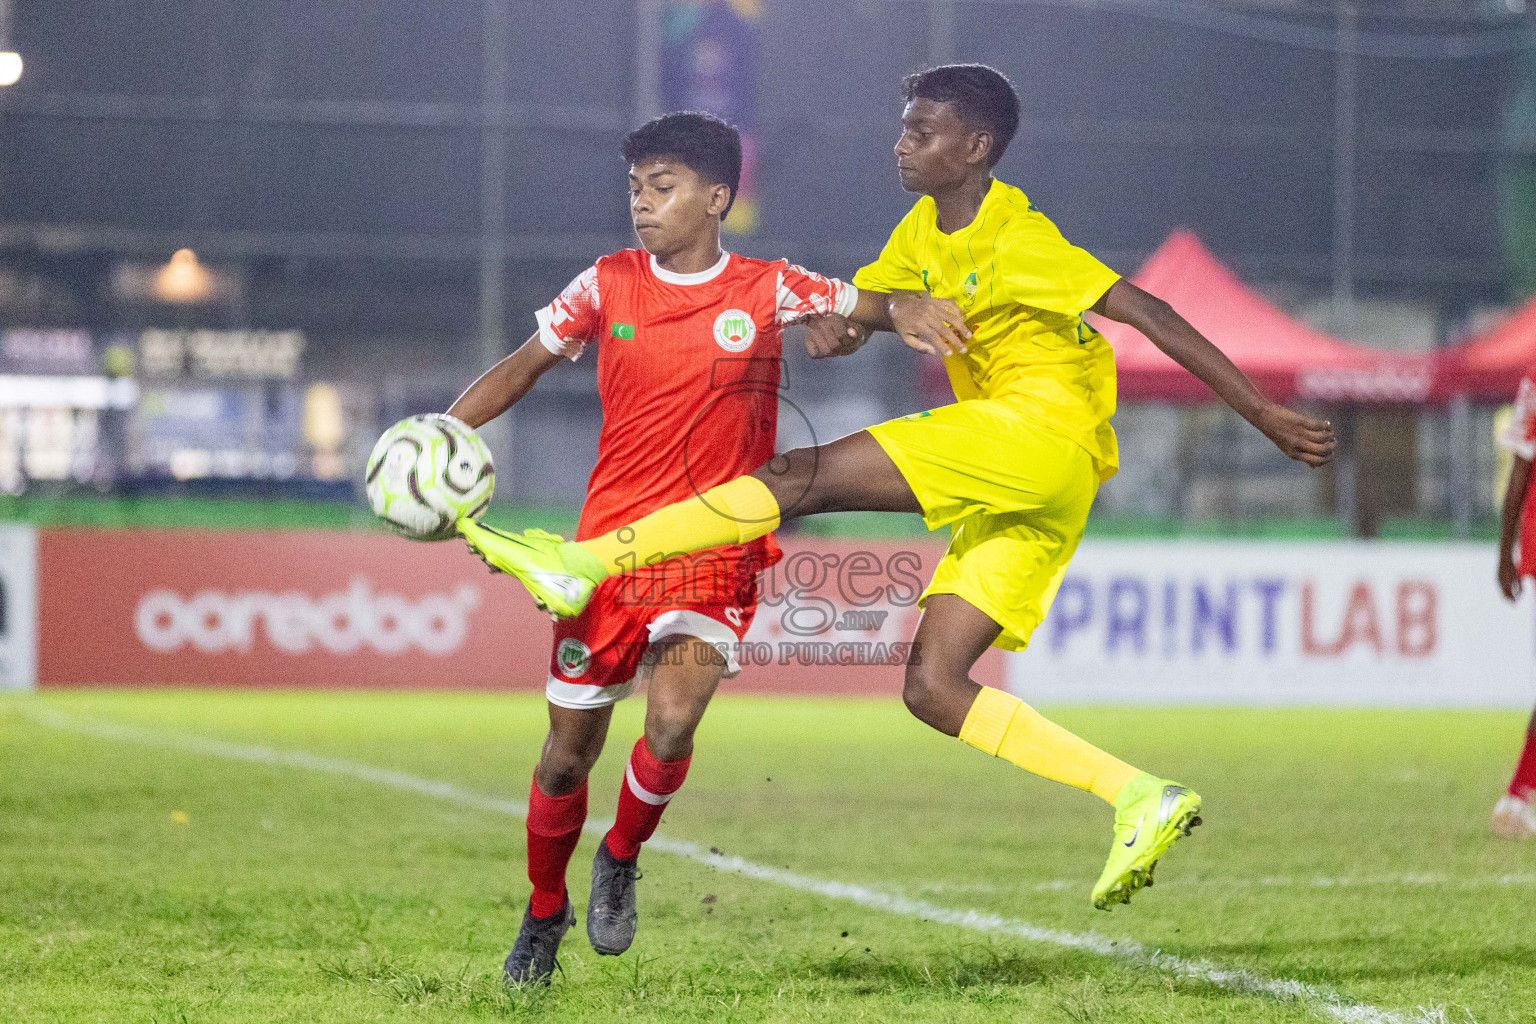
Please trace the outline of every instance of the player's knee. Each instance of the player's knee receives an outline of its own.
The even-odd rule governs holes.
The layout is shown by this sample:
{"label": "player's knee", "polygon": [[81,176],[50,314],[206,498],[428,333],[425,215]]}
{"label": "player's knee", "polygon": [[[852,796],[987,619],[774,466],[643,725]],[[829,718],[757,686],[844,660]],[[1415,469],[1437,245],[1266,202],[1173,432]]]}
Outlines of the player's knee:
{"label": "player's knee", "polygon": [[551,796],[567,795],[578,789],[587,778],[601,751],[601,744],[562,741],[552,734],[536,770],[536,781],[541,791]]}
{"label": "player's knee", "polygon": [[693,715],[669,710],[666,714],[648,715],[645,730],[646,746],[654,757],[661,761],[675,761],[691,755],[693,738],[697,722]]}
{"label": "player's knee", "polygon": [[679,760],[691,754],[694,734],[707,701],[688,699],[658,700],[659,694],[653,693],[648,704],[644,733],[647,747],[656,758],[663,761]]}
{"label": "player's knee", "polygon": [[931,724],[942,701],[942,695],[947,688],[946,682],[934,667],[918,663],[907,665],[904,681],[903,701],[910,712],[920,720]]}
{"label": "player's knee", "polygon": [[590,771],[591,765],[581,760],[546,757],[536,769],[536,781],[541,791],[550,796],[564,796],[577,791],[586,780]]}

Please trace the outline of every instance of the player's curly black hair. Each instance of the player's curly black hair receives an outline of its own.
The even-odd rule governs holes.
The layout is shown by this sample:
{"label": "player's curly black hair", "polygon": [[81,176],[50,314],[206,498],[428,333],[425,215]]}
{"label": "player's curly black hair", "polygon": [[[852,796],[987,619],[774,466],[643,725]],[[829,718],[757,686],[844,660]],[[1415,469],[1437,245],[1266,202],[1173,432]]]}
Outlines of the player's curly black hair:
{"label": "player's curly black hair", "polygon": [[709,184],[725,184],[730,188],[731,198],[720,219],[725,220],[737,195],[742,165],[742,147],[738,130],[723,120],[706,112],[671,112],[652,119],[629,133],[624,139],[623,158],[632,165],[649,158],[668,157],[681,162]]}
{"label": "player's curly black hair", "polygon": [[906,76],[902,84],[903,99],[908,102],[917,98],[953,103],[957,114],[968,126],[990,132],[993,142],[988,165],[993,166],[1000,160],[1016,132],[1020,119],[1020,101],[1009,80],[1000,72],[986,65],[972,63],[944,65]]}

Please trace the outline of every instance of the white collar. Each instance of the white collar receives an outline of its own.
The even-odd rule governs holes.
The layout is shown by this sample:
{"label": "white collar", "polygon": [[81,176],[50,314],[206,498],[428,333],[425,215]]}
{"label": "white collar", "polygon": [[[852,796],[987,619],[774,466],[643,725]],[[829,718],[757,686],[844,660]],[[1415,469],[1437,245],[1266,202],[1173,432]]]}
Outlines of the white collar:
{"label": "white collar", "polygon": [[650,255],[650,267],[654,275],[662,281],[672,284],[686,286],[702,284],[712,280],[722,273],[730,260],[731,254],[727,251],[722,250],[720,257],[716,264],[706,270],[694,273],[676,273],[662,268],[654,255]]}

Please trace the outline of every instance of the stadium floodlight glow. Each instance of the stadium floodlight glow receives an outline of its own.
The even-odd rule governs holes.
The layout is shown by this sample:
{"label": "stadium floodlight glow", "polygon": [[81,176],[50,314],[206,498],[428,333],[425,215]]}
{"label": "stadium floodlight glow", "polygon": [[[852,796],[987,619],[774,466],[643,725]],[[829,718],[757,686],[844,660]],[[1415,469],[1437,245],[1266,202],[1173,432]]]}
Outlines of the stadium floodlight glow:
{"label": "stadium floodlight glow", "polygon": [[205,302],[212,296],[215,289],[212,274],[198,262],[196,255],[191,249],[176,250],[169,262],[156,273],[152,290],[155,298],[168,303],[187,304]]}
{"label": "stadium floodlight glow", "polygon": [[0,88],[14,85],[22,76],[24,64],[20,54],[12,50],[11,26],[12,22],[12,0],[0,0]]}

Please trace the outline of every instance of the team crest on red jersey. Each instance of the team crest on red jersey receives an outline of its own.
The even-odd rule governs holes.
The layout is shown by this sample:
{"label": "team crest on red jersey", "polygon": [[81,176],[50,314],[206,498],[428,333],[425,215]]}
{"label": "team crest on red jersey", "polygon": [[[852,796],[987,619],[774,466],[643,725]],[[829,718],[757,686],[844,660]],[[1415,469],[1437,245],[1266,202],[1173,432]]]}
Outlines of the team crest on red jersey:
{"label": "team crest on red jersey", "polygon": [[719,346],[729,352],[736,353],[743,352],[752,345],[756,334],[756,328],[751,316],[742,310],[733,308],[722,312],[715,321],[713,328],[714,337]]}
{"label": "team crest on red jersey", "polygon": [[576,638],[566,638],[559,643],[557,650],[557,659],[561,673],[569,678],[579,678],[585,675],[590,665],[591,652],[586,644]]}

